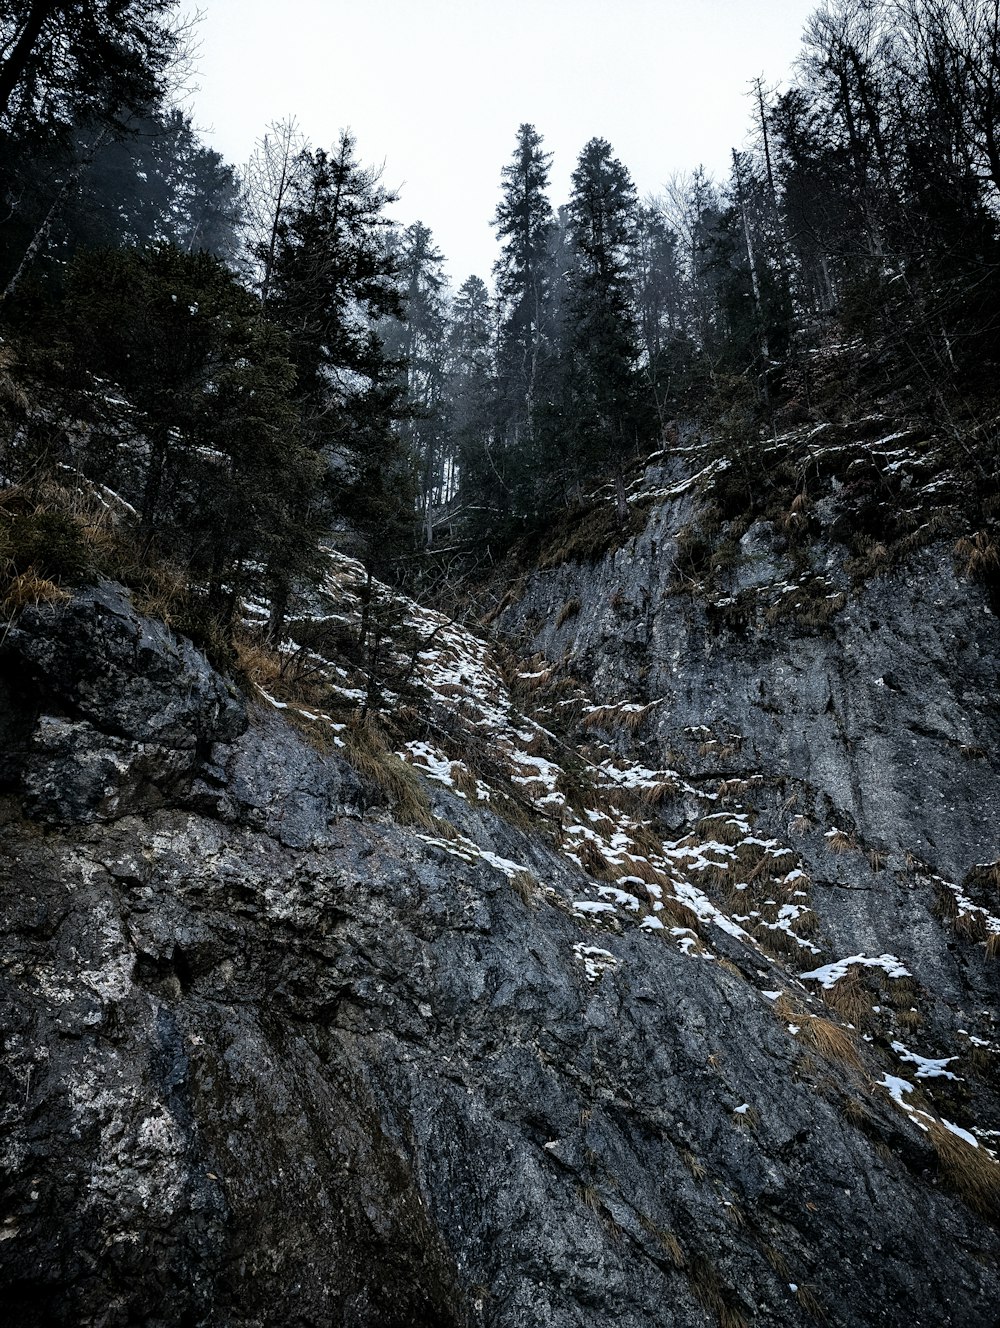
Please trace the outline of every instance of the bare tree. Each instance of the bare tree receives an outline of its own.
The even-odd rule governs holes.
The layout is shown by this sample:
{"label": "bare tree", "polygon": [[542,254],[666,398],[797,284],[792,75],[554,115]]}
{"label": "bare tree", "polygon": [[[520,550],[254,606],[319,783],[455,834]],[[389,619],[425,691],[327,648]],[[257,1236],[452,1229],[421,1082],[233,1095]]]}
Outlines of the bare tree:
{"label": "bare tree", "polygon": [[243,172],[244,192],[243,198],[246,264],[250,278],[259,292],[262,303],[266,304],[269,296],[281,226],[291,202],[296,181],[301,181],[305,167],[303,154],[308,153],[310,145],[293,116],[269,125],[263,136],[258,139],[253,153]]}

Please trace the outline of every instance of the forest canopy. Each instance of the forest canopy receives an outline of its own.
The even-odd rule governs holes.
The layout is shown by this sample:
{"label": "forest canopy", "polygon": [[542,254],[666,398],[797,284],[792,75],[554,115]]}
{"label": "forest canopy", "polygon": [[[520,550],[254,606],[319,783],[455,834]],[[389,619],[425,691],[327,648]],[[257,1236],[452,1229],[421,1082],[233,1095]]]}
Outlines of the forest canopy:
{"label": "forest canopy", "polygon": [[[753,80],[750,122],[724,181],[664,164],[662,192],[643,199],[613,145],[599,136],[582,145],[566,199],[553,199],[543,125],[520,124],[499,174],[494,268],[452,285],[431,228],[393,220],[394,197],[347,130],[318,148],[289,120],[265,128],[250,162],[237,169],[208,147],[175,97],[187,64],[189,34],[173,0],[76,0],[68,5],[22,0],[0,15],[0,326],[7,374],[34,385],[4,398],[3,484],[40,487],[63,467],[115,492],[133,513],[138,562],[157,558],[180,570],[202,612],[225,627],[252,596],[267,605],[272,640],[322,571],[324,545],[342,543],[381,575],[414,575],[423,550],[458,549],[474,560],[608,491],[623,529],[629,521],[628,476],[645,457],[677,444],[679,421],[697,422],[742,459],[781,428],[813,417],[828,397],[890,399],[954,434],[969,465],[987,470],[994,440],[979,422],[995,390],[1000,302],[1000,18],[987,0],[833,0],[808,21],[797,67],[780,90]],[[840,347],[835,388],[817,354]]]}

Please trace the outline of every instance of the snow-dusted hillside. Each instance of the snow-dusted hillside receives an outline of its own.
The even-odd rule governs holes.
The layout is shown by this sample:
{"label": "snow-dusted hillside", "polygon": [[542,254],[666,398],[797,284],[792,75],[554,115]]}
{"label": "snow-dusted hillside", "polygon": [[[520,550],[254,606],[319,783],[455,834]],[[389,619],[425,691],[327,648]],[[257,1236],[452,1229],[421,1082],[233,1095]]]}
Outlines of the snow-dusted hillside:
{"label": "snow-dusted hillside", "polygon": [[[257,684],[249,705],[197,654],[107,586],[24,614],[3,642],[4,920],[7,936],[4,1285],[21,1323],[449,1325],[718,1324],[979,1325],[997,1293],[996,935],[994,716],[997,632],[983,597],[933,545],[879,579],[852,582],[836,539],[819,534],[807,554],[842,599],[819,623],[766,614],[780,588],[801,583],[762,520],[712,599],[678,585],[676,547],[715,473],[695,451],[644,477],[647,528],[601,560],[529,569],[491,625],[460,623],[368,581],[359,563],[331,552],[325,586],[276,656],[243,660]],[[748,591],[762,604],[738,626],[716,612]],[[376,651],[354,650],[365,617]]]}

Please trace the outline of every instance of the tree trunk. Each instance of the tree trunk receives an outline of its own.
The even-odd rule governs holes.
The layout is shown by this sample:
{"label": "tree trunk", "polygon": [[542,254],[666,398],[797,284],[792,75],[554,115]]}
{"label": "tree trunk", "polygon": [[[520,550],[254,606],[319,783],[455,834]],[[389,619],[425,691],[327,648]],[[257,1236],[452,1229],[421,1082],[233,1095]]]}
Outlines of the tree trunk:
{"label": "tree trunk", "polygon": [[59,11],[64,5],[48,0],[34,0],[21,33],[10,54],[0,67],[0,117],[6,113],[11,96],[26,68],[34,48],[47,18]]}
{"label": "tree trunk", "polygon": [[151,534],[154,517],[158,508],[168,451],[168,429],[164,426],[156,426],[150,435],[150,454],[140,511],[140,527],[143,535],[147,537]]}
{"label": "tree trunk", "polygon": [[10,297],[16,290],[21,280],[34,261],[48,237],[55,219],[65,201],[84,173],[92,163],[96,153],[108,135],[109,130],[105,129],[98,136],[67,177],[51,205],[45,217],[32,239],[18,267],[0,296],[0,303]]}
{"label": "tree trunk", "polygon": [[616,507],[620,527],[623,531],[628,523],[629,513],[623,467],[620,460],[615,470],[615,487]]}
{"label": "tree trunk", "polygon": [[282,639],[283,629],[287,616],[290,592],[287,582],[282,578],[272,585],[271,591],[270,610],[267,631],[267,638],[268,644],[277,649]]}

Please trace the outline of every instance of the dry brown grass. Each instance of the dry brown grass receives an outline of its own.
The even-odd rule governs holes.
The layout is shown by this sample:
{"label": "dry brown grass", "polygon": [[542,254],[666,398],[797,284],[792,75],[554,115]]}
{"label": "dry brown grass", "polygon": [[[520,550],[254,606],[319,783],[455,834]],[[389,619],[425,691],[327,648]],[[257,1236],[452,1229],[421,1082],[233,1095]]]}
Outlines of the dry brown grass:
{"label": "dry brown grass", "polygon": [[991,892],[1000,891],[1000,861],[986,864],[976,864],[966,874],[963,880],[963,886],[968,889],[980,889]]}
{"label": "dry brown grass", "polygon": [[693,1293],[706,1310],[715,1315],[721,1328],[747,1328],[747,1322],[740,1310],[733,1304],[734,1293],[725,1285],[714,1266],[703,1255],[698,1255],[691,1261],[687,1270],[688,1282]]}
{"label": "dry brown grass", "polygon": [[515,580],[504,595],[479,618],[480,625],[488,626],[507,609],[520,602],[524,595],[528,578],[526,573],[522,573]]}
{"label": "dry brown grass", "polygon": [[810,1016],[806,1010],[800,1005],[786,992],[782,992],[780,996],[774,1002],[772,1007],[776,1016],[785,1023],[800,1025],[809,1020]]}
{"label": "dry brown grass", "polygon": [[741,797],[750,786],[749,781],[742,778],[732,778],[721,781],[716,790],[720,801],[727,801]]}
{"label": "dry brown grass", "polygon": [[641,801],[650,806],[656,806],[665,801],[678,795],[680,787],[675,780],[667,778],[656,782],[644,788],[641,793]]}
{"label": "dry brown grass", "polygon": [[537,878],[530,872],[526,870],[517,872],[510,877],[510,885],[515,892],[528,907],[532,907],[536,905],[540,888]]}
{"label": "dry brown grass", "polygon": [[736,846],[736,861],[744,868],[762,867],[769,868],[771,863],[777,861],[771,857],[760,843],[752,843],[743,838]]}
{"label": "dry brown grass", "polygon": [[725,813],[721,813],[703,817],[696,825],[697,833],[706,839],[710,839],[729,846],[734,846],[741,843],[746,836],[747,832],[743,825]]}
{"label": "dry brown grass", "polygon": [[675,1267],[683,1269],[686,1265],[686,1257],[682,1246],[676,1235],[672,1231],[664,1230],[657,1233],[657,1237],[661,1246],[667,1253]]}
{"label": "dry brown grass", "polygon": [[556,628],[559,629],[569,620],[579,614],[581,609],[581,603],[578,598],[574,597],[563,603],[558,613],[556,621]]}
{"label": "dry brown grass", "polygon": [[854,582],[862,582],[890,569],[894,561],[893,554],[884,542],[867,539],[859,542],[859,553],[854,557],[847,560],[846,569]]}
{"label": "dry brown grass", "polygon": [[[665,893],[662,899],[662,908],[654,914],[665,923],[667,919],[675,926],[687,929],[700,938],[703,933],[701,921],[695,912],[682,902]],[[658,934],[665,939],[670,939],[670,932],[666,929]]]}
{"label": "dry brown grass", "polygon": [[873,1119],[871,1113],[862,1101],[854,1097],[847,1097],[842,1100],[842,1109],[846,1118],[855,1125],[862,1126],[870,1125]]}
{"label": "dry brown grass", "polygon": [[808,1018],[799,1026],[802,1039],[814,1047],[816,1051],[828,1061],[845,1066],[858,1073],[864,1073],[864,1064],[853,1041],[847,1032],[835,1023],[820,1016]]}
{"label": "dry brown grass", "polygon": [[599,1213],[603,1207],[599,1192],[596,1187],[591,1184],[581,1184],[577,1186],[577,1192],[580,1199],[584,1205],[593,1211]]}
{"label": "dry brown grass", "polygon": [[84,484],[67,487],[53,478],[45,478],[28,488],[14,484],[0,490],[0,612],[9,619],[29,607],[61,601],[67,597],[64,586],[86,581],[102,560],[106,562],[113,534],[110,512]]}
{"label": "dry brown grass", "polygon": [[828,594],[826,582],[818,580],[784,595],[765,611],[764,617],[770,625],[775,625],[785,619],[790,619],[800,627],[816,630],[825,628],[834,616],[845,607],[847,601],[844,592]]}
{"label": "dry brown grass", "polygon": [[934,886],[935,892],[934,913],[939,919],[954,923],[959,916],[959,905],[955,893],[939,881],[935,881]]}
{"label": "dry brown grass", "polygon": [[707,1170],[703,1164],[694,1153],[687,1149],[682,1149],[680,1155],[682,1160],[692,1176],[695,1180],[700,1181],[704,1179],[707,1175]]}
{"label": "dry brown grass", "polygon": [[474,774],[460,761],[451,762],[450,771],[451,779],[456,790],[465,794],[472,803],[476,802],[478,798],[478,782]]}
{"label": "dry brown grass", "polygon": [[617,870],[617,875],[627,875],[637,877],[647,884],[657,885],[667,889],[673,889],[673,881],[669,874],[656,867],[644,857],[637,857],[627,853],[623,853],[619,855],[623,866]]}
{"label": "dry brown grass", "polygon": [[991,960],[1000,957],[1000,932],[992,931],[987,938],[985,944],[985,950],[987,955]]}
{"label": "dry brown grass", "polygon": [[623,704],[598,706],[581,717],[581,727],[585,729],[600,728],[610,732],[623,730],[634,733],[639,729],[648,713],[653,707],[649,704],[631,709],[625,709]]}
{"label": "dry brown grass", "polygon": [[237,629],[232,634],[232,652],[235,671],[244,682],[259,688],[293,708],[301,707],[310,711],[325,711],[330,703],[329,688],[325,670],[318,667],[305,650],[291,654],[279,651],[268,645],[260,634],[244,629]]}
{"label": "dry brown grass", "polygon": [[731,1113],[734,1125],[741,1130],[751,1131],[759,1127],[760,1121],[760,1113],[754,1108],[750,1107],[746,1111],[740,1112],[735,1111]]}
{"label": "dry brown grass", "polygon": [[535,655],[532,659],[523,663],[519,661],[504,670],[505,679],[513,692],[524,695],[529,695],[546,687],[556,675],[556,667],[539,655]]}
{"label": "dry brown grass", "polygon": [[762,1244],[761,1253],[771,1268],[779,1277],[786,1281],[790,1279],[790,1267],[786,1258],[776,1247],[770,1244]]}
{"label": "dry brown grass", "polygon": [[282,660],[279,653],[265,644],[260,638],[245,632],[237,632],[234,636],[234,647],[236,664],[239,671],[248,682],[270,692],[280,682]]}
{"label": "dry brown grass", "polygon": [[844,854],[856,850],[858,846],[856,839],[851,835],[838,829],[831,835],[825,836],[825,843],[829,851],[838,854]]}
{"label": "dry brown grass", "polygon": [[964,939],[976,942],[986,941],[988,935],[986,918],[983,913],[975,912],[966,912],[958,915],[954,920],[954,929],[956,934]]}
{"label": "dry brown grass", "polygon": [[872,1023],[872,997],[867,989],[862,971],[857,967],[851,967],[838,981],[828,988],[822,987],[819,993],[822,1000],[844,1020],[866,1032]]}
{"label": "dry brown grass", "polygon": [[982,1047],[973,1045],[967,1053],[968,1062],[975,1071],[982,1076],[993,1076],[997,1068],[997,1053],[988,1047]]}
{"label": "dry brown grass", "polygon": [[1000,567],[1000,551],[991,534],[985,531],[979,531],[970,536],[959,539],[954,546],[954,553],[964,575],[970,578],[994,574]]}
{"label": "dry brown grass", "polygon": [[189,598],[189,586],[187,577],[181,569],[166,561],[135,569],[137,574],[129,578],[133,588],[133,602],[140,613],[160,620],[170,627],[174,627],[187,611]]}
{"label": "dry brown grass", "polygon": [[752,933],[761,946],[773,955],[794,957],[802,955],[802,948],[791,933],[780,927],[770,927],[760,921],[753,925]]}
{"label": "dry brown grass", "polygon": [[576,851],[584,871],[596,879],[610,882],[618,879],[621,873],[619,868],[610,865],[596,844],[591,839],[587,839],[578,845]]}
{"label": "dry brown grass", "polygon": [[924,1017],[919,1011],[912,1007],[907,1009],[898,1011],[896,1014],[897,1023],[902,1030],[906,1032],[913,1032],[920,1028],[925,1022]]}
{"label": "dry brown grass", "polygon": [[1000,1215],[1000,1165],[993,1161],[982,1146],[974,1147],[936,1120],[930,1120],[927,1124],[931,1141],[935,1149],[942,1172],[950,1184],[974,1210],[995,1221]]}
{"label": "dry brown grass", "polygon": [[921,996],[921,990],[915,979],[911,976],[892,978],[878,970],[868,970],[875,973],[880,985],[885,993],[885,1000],[896,1010],[908,1008]]}
{"label": "dry brown grass", "polygon": [[971,761],[976,760],[982,760],[986,758],[988,754],[987,749],[979,746],[967,745],[964,744],[959,746],[959,752],[963,759]]}
{"label": "dry brown grass", "polygon": [[807,1284],[799,1284],[795,1293],[796,1298],[803,1309],[819,1322],[826,1322],[826,1314],[812,1289]]}
{"label": "dry brown grass", "polygon": [[362,778],[379,788],[392,803],[394,815],[404,823],[415,824],[427,829],[435,829],[437,825],[425,784],[410,765],[392,752],[382,731],[370,715],[369,716],[348,726],[344,734],[346,756]]}
{"label": "dry brown grass", "polygon": [[68,600],[69,596],[67,592],[50,580],[38,574],[32,567],[26,571],[15,574],[4,584],[0,604],[0,615],[8,619],[29,607]]}

